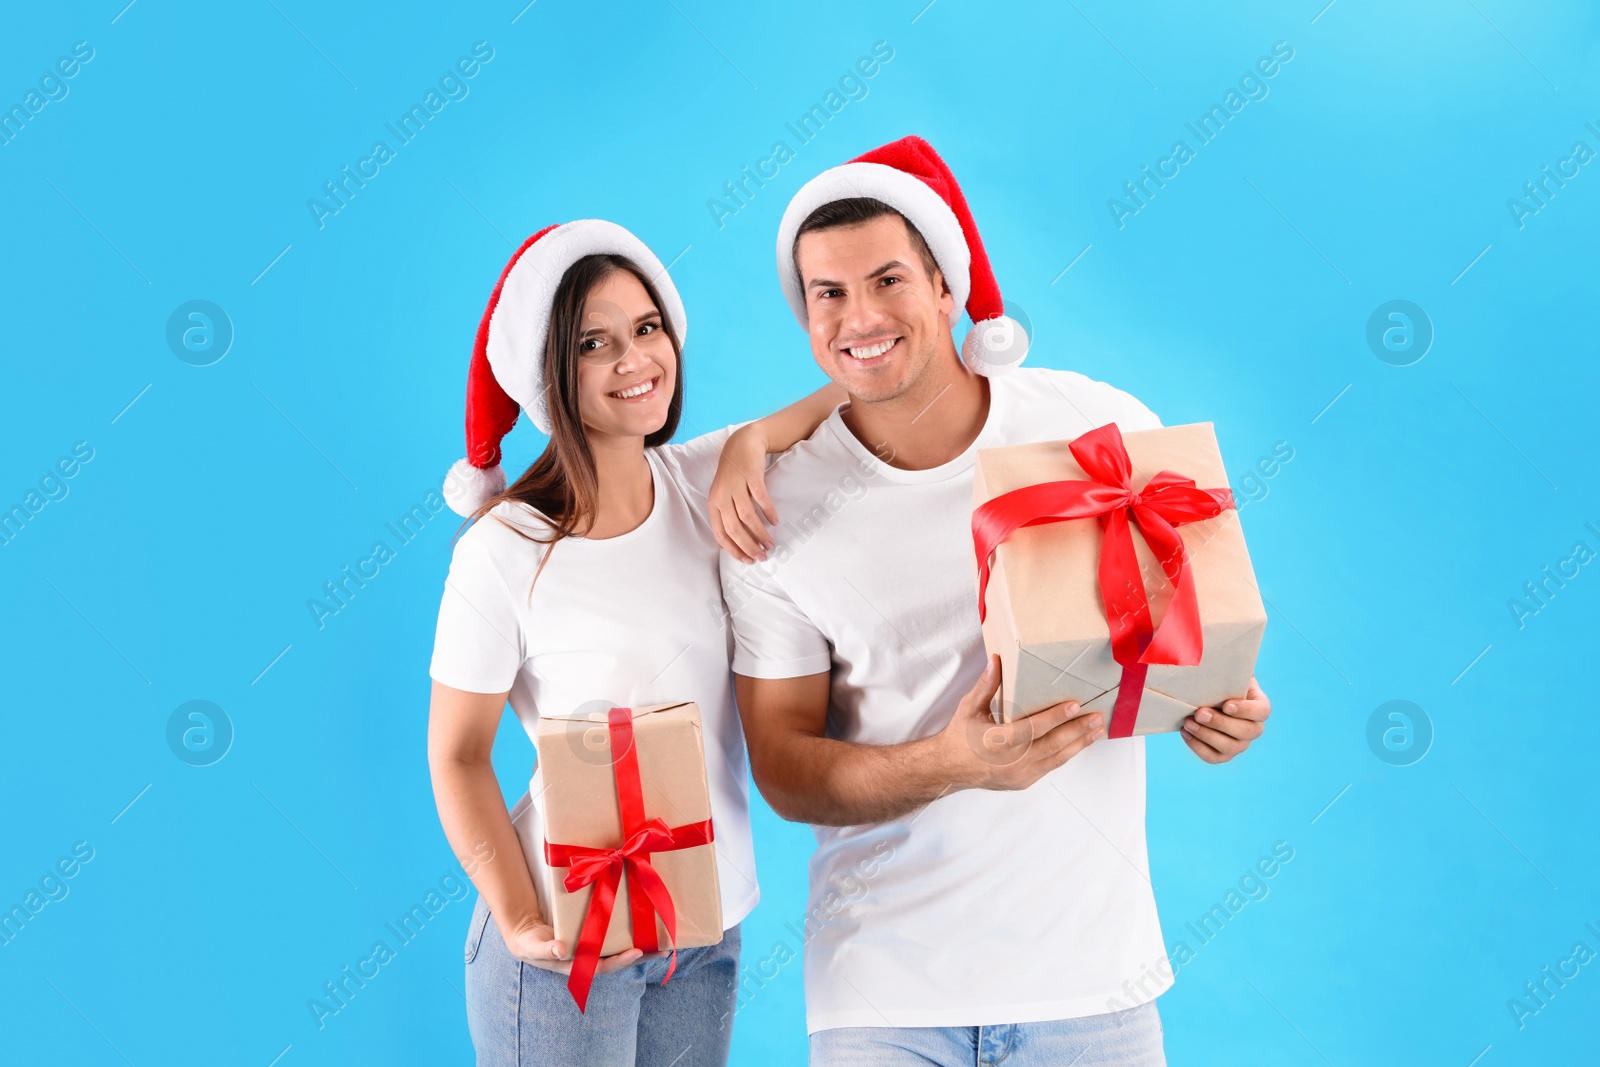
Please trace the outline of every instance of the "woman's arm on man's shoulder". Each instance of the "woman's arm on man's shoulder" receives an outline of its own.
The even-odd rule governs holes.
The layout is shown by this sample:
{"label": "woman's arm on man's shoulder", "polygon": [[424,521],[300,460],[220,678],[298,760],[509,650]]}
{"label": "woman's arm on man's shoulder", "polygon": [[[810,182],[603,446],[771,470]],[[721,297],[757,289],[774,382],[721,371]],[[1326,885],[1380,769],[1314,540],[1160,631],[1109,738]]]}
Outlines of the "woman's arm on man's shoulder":
{"label": "woman's arm on man's shoulder", "polygon": [[747,423],[732,432],[723,448],[707,499],[709,519],[718,544],[732,556],[747,564],[763,558],[773,542],[767,525],[777,525],[778,515],[765,487],[766,455],[785,452],[810,436],[848,396],[843,388],[831,382],[813,393],[764,418]]}

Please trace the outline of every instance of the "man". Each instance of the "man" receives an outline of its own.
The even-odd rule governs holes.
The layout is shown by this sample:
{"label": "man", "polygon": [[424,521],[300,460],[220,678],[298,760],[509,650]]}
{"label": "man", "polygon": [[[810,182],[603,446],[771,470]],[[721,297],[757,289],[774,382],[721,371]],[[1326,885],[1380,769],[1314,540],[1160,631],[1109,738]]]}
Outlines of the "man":
{"label": "man", "polygon": [[[1073,372],[1026,368],[986,377],[1020,360],[1027,338],[1003,315],[999,292],[959,187],[927,142],[908,137],[818,176],[794,197],[779,232],[779,275],[819,365],[851,399],[767,473],[779,525],[770,559],[748,564],[722,557],[724,595],[734,624],[736,691],[756,784],[780,816],[815,825],[805,965],[808,1027],[814,1064],[1164,1064],[1154,998],[1172,983],[1147,872],[1143,738],[1104,740],[1105,722],[1070,702],[1002,727],[988,713],[1000,680],[998,661],[986,662],[977,614],[970,525],[973,461],[977,448],[1071,438],[1113,420],[1126,432],[1160,425],[1132,396]],[[1185,721],[1184,742],[1208,763],[1228,761],[1260,735],[1271,705],[1253,684],[1249,693]],[[976,324],[958,356],[950,330],[963,306]]]}

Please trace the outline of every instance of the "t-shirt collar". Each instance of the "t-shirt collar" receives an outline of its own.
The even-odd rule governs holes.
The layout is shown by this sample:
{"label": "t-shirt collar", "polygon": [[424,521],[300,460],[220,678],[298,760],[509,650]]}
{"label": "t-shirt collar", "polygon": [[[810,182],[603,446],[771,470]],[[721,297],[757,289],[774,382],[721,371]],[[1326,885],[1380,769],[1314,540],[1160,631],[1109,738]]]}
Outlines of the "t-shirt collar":
{"label": "t-shirt collar", "polygon": [[863,472],[898,484],[914,484],[938,482],[960,476],[973,470],[977,449],[991,447],[1004,442],[997,440],[1005,423],[1005,400],[1008,390],[995,378],[989,378],[989,406],[984,425],[977,436],[963,452],[946,463],[930,468],[915,470],[897,468],[885,462],[872,450],[862,443],[845,423],[842,416],[848,402],[837,407],[824,424],[842,445],[861,465]]}

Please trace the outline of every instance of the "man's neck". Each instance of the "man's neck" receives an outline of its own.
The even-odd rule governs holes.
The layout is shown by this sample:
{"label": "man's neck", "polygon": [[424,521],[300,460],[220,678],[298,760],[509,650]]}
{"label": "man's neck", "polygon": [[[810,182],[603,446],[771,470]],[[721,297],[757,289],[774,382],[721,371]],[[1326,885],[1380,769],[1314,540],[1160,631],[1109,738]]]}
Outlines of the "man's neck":
{"label": "man's neck", "polygon": [[988,416],[991,396],[988,381],[966,369],[952,351],[911,390],[891,400],[870,404],[853,397],[841,416],[848,429],[887,465],[906,470],[926,470],[952,461],[967,449],[983,429]]}

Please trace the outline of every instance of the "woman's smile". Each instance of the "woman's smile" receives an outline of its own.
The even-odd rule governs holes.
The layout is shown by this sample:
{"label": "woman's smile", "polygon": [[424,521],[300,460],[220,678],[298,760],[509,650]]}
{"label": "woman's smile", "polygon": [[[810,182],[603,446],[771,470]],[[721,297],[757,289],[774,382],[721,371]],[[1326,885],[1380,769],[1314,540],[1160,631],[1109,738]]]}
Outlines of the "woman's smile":
{"label": "woman's smile", "polygon": [[620,401],[637,403],[646,401],[654,397],[657,385],[660,380],[660,374],[619,390],[611,391],[607,395],[612,398]]}

